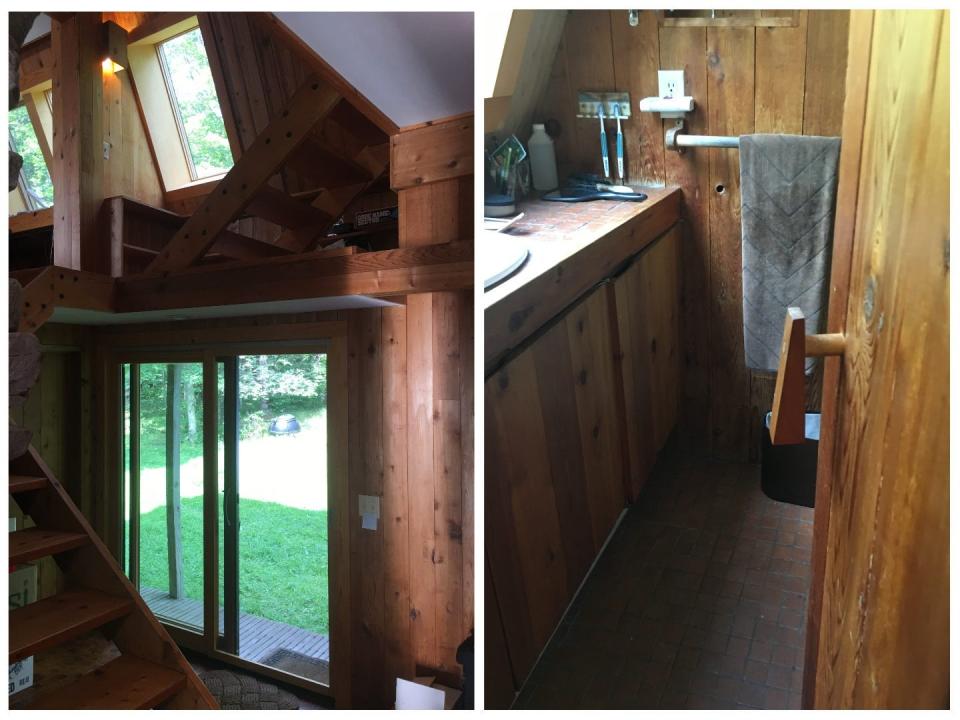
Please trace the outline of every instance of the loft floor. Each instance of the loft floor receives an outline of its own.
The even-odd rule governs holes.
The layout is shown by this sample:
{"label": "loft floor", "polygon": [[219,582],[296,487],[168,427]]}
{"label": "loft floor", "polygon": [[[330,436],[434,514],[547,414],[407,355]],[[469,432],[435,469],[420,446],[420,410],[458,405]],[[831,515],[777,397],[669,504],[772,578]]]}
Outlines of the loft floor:
{"label": "loft floor", "polygon": [[672,452],[659,463],[638,502],[630,508],[525,685],[514,707],[523,709],[544,708],[784,709],[800,707],[806,610],[812,546],[813,510],[773,501],[761,492],[758,466],[695,460]]}
{"label": "loft floor", "polygon": [[[239,653],[241,658],[254,662],[262,662],[279,650],[287,650],[324,662],[315,664],[304,673],[295,673],[314,681],[329,685],[329,637],[283,623],[240,612]],[[202,601],[185,598],[172,599],[166,591],[143,587],[140,594],[155,615],[162,619],[168,619],[181,624],[194,627],[201,626],[203,621],[203,605]]]}

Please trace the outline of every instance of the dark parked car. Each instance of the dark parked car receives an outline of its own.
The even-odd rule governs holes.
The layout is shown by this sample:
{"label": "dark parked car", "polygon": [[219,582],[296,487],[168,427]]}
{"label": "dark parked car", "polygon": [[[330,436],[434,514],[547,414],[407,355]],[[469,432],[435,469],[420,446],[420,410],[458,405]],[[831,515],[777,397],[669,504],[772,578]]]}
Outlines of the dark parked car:
{"label": "dark parked car", "polygon": [[269,427],[269,433],[272,435],[294,435],[300,432],[301,427],[295,416],[291,414],[285,414],[277,417],[272,420]]}

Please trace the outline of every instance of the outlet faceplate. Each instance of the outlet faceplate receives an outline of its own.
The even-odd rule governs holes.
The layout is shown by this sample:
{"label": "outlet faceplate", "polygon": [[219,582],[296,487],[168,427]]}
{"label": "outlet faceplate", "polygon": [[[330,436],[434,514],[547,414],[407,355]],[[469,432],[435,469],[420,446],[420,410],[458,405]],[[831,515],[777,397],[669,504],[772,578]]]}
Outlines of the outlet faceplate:
{"label": "outlet faceplate", "polygon": [[659,97],[663,98],[672,97],[682,97],[685,95],[684,86],[684,70],[660,70],[658,73]]}
{"label": "outlet faceplate", "polygon": [[380,496],[375,496],[359,495],[359,511],[360,515],[369,515],[375,518],[379,518],[380,514]]}

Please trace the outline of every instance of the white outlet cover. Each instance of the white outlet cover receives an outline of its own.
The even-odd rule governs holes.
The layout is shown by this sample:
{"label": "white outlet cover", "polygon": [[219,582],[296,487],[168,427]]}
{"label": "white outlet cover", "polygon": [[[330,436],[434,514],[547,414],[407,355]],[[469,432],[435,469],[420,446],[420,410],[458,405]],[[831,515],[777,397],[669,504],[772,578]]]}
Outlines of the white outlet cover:
{"label": "white outlet cover", "polygon": [[379,518],[380,514],[380,497],[378,496],[359,495],[359,514],[362,516],[366,515],[375,518]]}
{"label": "white outlet cover", "polygon": [[662,98],[671,98],[682,97],[685,95],[684,82],[684,70],[660,70],[658,73],[658,95]]}

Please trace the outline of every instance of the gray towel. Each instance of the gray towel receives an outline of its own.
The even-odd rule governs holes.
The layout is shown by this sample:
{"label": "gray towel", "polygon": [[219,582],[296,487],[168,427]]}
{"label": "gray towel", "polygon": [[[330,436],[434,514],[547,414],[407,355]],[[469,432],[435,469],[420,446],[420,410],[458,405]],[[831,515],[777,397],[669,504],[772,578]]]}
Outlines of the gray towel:
{"label": "gray towel", "polygon": [[[752,369],[774,371],[778,365],[786,309],[791,306],[801,307],[806,318],[808,333],[820,332],[826,317],[840,138],[779,135],[746,135],[740,137],[740,169],[742,208],[742,241],[744,343],[746,366]],[[816,359],[807,358],[806,371],[812,370]]]}

